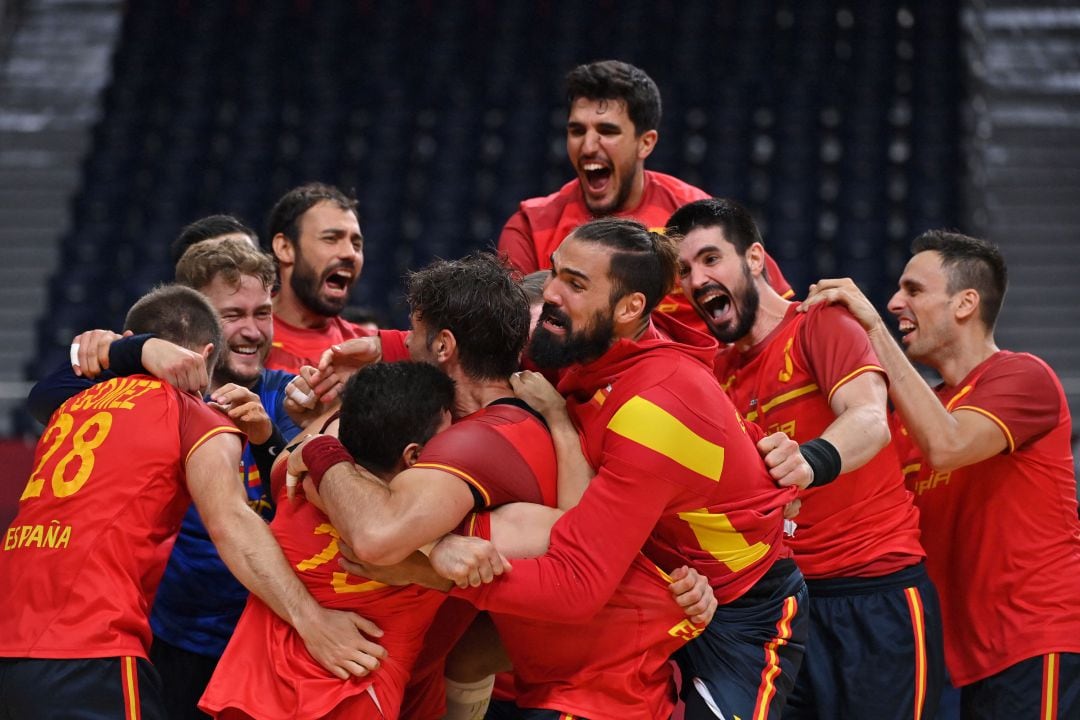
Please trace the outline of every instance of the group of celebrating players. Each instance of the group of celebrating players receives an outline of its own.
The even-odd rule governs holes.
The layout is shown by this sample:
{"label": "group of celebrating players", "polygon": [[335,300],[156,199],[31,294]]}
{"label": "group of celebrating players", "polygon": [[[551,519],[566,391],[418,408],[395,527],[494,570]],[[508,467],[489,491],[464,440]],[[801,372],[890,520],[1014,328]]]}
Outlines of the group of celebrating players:
{"label": "group of celebrating players", "polygon": [[[1054,371],[1033,355],[998,349],[992,333],[1006,290],[1006,264],[993,244],[952,232],[931,230],[918,237],[888,310],[898,318],[901,344],[851,280],[821,280],[797,301],[746,209],[643,166],[657,141],[661,98],[651,78],[626,62],[603,61],[577,67],[567,75],[567,151],[577,177],[552,195],[523,201],[491,253],[435,262],[406,277],[411,331],[363,327],[341,317],[364,261],[356,201],[318,182],[288,191],[270,212],[264,253],[254,232],[231,216],[211,216],[186,227],[172,246],[177,278],[134,303],[121,333],[95,329],[76,337],[68,363],[33,388],[29,407],[46,426],[0,559],[0,717],[189,718],[642,718],[933,718],[951,682],[964,718],[1080,717],[1080,537],[1067,401]],[[936,370],[943,382],[931,388],[910,361]]]}

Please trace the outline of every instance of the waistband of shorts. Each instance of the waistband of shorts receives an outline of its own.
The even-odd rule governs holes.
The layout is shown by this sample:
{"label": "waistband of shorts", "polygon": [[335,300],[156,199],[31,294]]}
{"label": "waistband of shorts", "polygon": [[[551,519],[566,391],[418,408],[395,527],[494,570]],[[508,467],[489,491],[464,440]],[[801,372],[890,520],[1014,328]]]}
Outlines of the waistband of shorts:
{"label": "waistband of shorts", "polygon": [[874,577],[851,577],[805,580],[811,597],[816,595],[821,597],[871,594],[913,586],[927,581],[928,578],[923,560],[918,563],[886,575]]}
{"label": "waistband of shorts", "polygon": [[778,593],[784,595],[789,594],[793,591],[792,587],[798,587],[803,580],[801,572],[792,558],[784,558],[776,561],[762,577],[742,595],[730,602],[725,604],[725,607],[736,607],[756,605],[763,601],[776,597]]}

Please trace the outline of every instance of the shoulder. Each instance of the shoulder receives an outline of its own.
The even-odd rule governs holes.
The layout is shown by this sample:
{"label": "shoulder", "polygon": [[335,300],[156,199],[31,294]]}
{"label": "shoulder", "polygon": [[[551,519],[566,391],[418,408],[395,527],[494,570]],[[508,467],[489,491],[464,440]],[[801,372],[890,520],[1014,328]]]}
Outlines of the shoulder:
{"label": "shoulder", "polygon": [[680,201],[680,205],[689,202],[710,197],[709,193],[674,176],[655,171],[645,171],[646,179],[655,187],[658,192],[668,195]]}
{"label": "shoulder", "polygon": [[813,306],[806,313],[797,313],[796,317],[803,316],[799,331],[804,336],[812,336],[815,341],[820,341],[819,333],[825,333],[830,340],[836,341],[855,338],[861,341],[866,340],[866,333],[852,314],[844,306],[821,303]]}

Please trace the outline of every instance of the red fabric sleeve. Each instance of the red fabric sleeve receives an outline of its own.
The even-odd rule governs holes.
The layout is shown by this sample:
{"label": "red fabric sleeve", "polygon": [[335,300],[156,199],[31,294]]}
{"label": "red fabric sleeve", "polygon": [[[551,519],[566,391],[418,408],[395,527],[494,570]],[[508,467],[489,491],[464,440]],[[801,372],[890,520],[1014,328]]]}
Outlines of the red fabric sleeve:
{"label": "red fabric sleeve", "polygon": [[825,304],[816,306],[809,311],[799,336],[800,348],[806,358],[822,394],[830,400],[835,390],[848,381],[866,372],[877,372],[885,374],[865,332],[856,319],[843,307]]}
{"label": "red fabric sleeve", "polygon": [[178,400],[181,457],[186,461],[190,454],[211,437],[223,431],[243,435],[228,417],[208,406],[201,400],[187,393],[175,390],[175,396]]}
{"label": "red fabric sleeve", "polygon": [[1032,439],[1036,439],[1057,426],[1061,410],[1060,399],[1056,384],[1045,367],[1029,355],[1018,353],[1007,355],[996,362],[979,377],[971,393],[958,397],[950,410],[968,409],[976,411],[996,422],[1005,434],[1009,444],[1008,452],[1012,452]]}
{"label": "red fabric sleeve", "polygon": [[[577,506],[565,513],[552,528],[548,553],[541,558],[513,560],[513,572],[502,576],[496,581],[476,588],[454,589],[452,594],[468,600],[478,608],[556,622],[587,623],[609,600],[677,490],[662,477],[644,475],[639,465],[621,460],[619,449],[614,447],[611,453],[606,452],[601,468]],[[613,445],[633,445],[628,440]]]}
{"label": "red fabric sleeve", "polygon": [[[522,454],[504,434],[511,426],[496,426],[480,420],[465,420],[438,434],[428,441],[414,467],[438,469],[455,475],[475,489],[483,499],[483,507],[493,507],[510,502],[523,501],[544,504],[538,478]],[[521,422],[537,423],[531,416]],[[546,432],[540,425],[539,431]]]}
{"label": "red fabric sleeve", "polygon": [[382,362],[393,362],[409,360],[410,356],[405,342],[408,335],[408,331],[398,330],[378,330],[378,336],[381,342]]}
{"label": "red fabric sleeve", "polygon": [[499,254],[506,256],[511,266],[523,275],[528,274],[540,269],[535,246],[528,220],[523,212],[519,210],[508,220],[500,235],[497,247]]}

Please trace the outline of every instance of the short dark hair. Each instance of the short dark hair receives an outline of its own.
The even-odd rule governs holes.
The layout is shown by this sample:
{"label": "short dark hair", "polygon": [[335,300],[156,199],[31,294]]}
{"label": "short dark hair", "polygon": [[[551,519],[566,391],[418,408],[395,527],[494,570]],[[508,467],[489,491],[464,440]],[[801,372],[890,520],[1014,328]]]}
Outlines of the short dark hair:
{"label": "short dark hair", "polygon": [[207,240],[231,234],[243,234],[250,237],[256,245],[258,241],[255,231],[234,216],[225,214],[215,214],[197,220],[184,227],[177,238],[170,245],[170,254],[172,265],[176,264],[189,247]]}
{"label": "short dark hair", "polygon": [[988,241],[949,231],[937,229],[927,231],[915,238],[911,246],[912,255],[927,251],[935,251],[940,255],[942,267],[947,275],[947,291],[951,294],[969,288],[977,291],[980,298],[980,318],[989,330],[993,330],[1002,305],[1007,288],[1007,268],[1003,257],[996,245]]}
{"label": "short dark hair", "polygon": [[412,442],[424,444],[436,433],[443,412],[451,410],[454,400],[454,382],[435,367],[425,363],[396,362],[374,364],[359,371],[348,380],[343,391],[338,438],[357,462],[375,473],[384,474],[393,471],[405,447]]}
{"label": "short dark hair", "polygon": [[538,270],[523,277],[520,282],[521,286],[524,291],[530,305],[534,305],[543,301],[542,296],[547,279],[551,276],[550,270]]}
{"label": "short dark hair", "polygon": [[429,345],[438,331],[446,329],[454,334],[462,368],[470,377],[478,380],[507,378],[518,369],[520,355],[529,333],[529,305],[523,290],[513,277],[509,268],[494,255],[482,252],[474,252],[458,260],[437,260],[426,267],[407,276],[407,298],[411,311],[428,326],[429,336],[426,340]]}
{"label": "short dark hair", "polygon": [[213,343],[214,349],[208,360],[208,367],[215,367],[224,345],[218,315],[205,296],[191,288],[176,284],[165,284],[152,290],[137,301],[128,311],[124,328],[136,334],[152,333],[160,338],[192,350],[199,351],[208,343]]}
{"label": "short dark hair", "polygon": [[281,234],[295,245],[299,238],[299,219],[312,207],[321,202],[331,202],[343,210],[350,211],[357,215],[357,201],[335,187],[322,183],[309,183],[290,190],[277,201],[271,210],[268,218],[267,227],[266,243],[271,243],[277,234]]}
{"label": "short dark hair", "polygon": [[718,227],[722,229],[725,239],[733,245],[740,256],[745,256],[747,250],[754,243],[764,244],[759,230],[750,212],[744,207],[733,200],[722,198],[708,198],[691,202],[679,208],[670,218],[666,224],[668,234],[677,241],[696,228]]}
{"label": "short dark hair", "polygon": [[228,238],[212,243],[203,243],[192,246],[185,252],[176,266],[176,282],[201,291],[219,275],[232,286],[239,286],[242,275],[249,275],[257,278],[267,290],[273,288],[276,281],[276,271],[272,258],[244,241]]}
{"label": "short dark hair", "polygon": [[662,110],[660,94],[656,84],[643,70],[627,63],[615,60],[605,60],[577,66],[566,75],[567,103],[571,106],[575,100],[582,97],[591,100],[623,100],[626,104],[627,114],[634,125],[636,135],[659,128]]}
{"label": "short dark hair", "polygon": [[672,241],[661,233],[651,231],[637,221],[611,217],[605,217],[592,220],[578,227],[569,236],[578,240],[599,244],[611,250],[609,277],[613,284],[611,296],[612,303],[633,292],[642,292],[645,297],[644,314],[645,318],[673,288],[677,270],[677,249]]}

